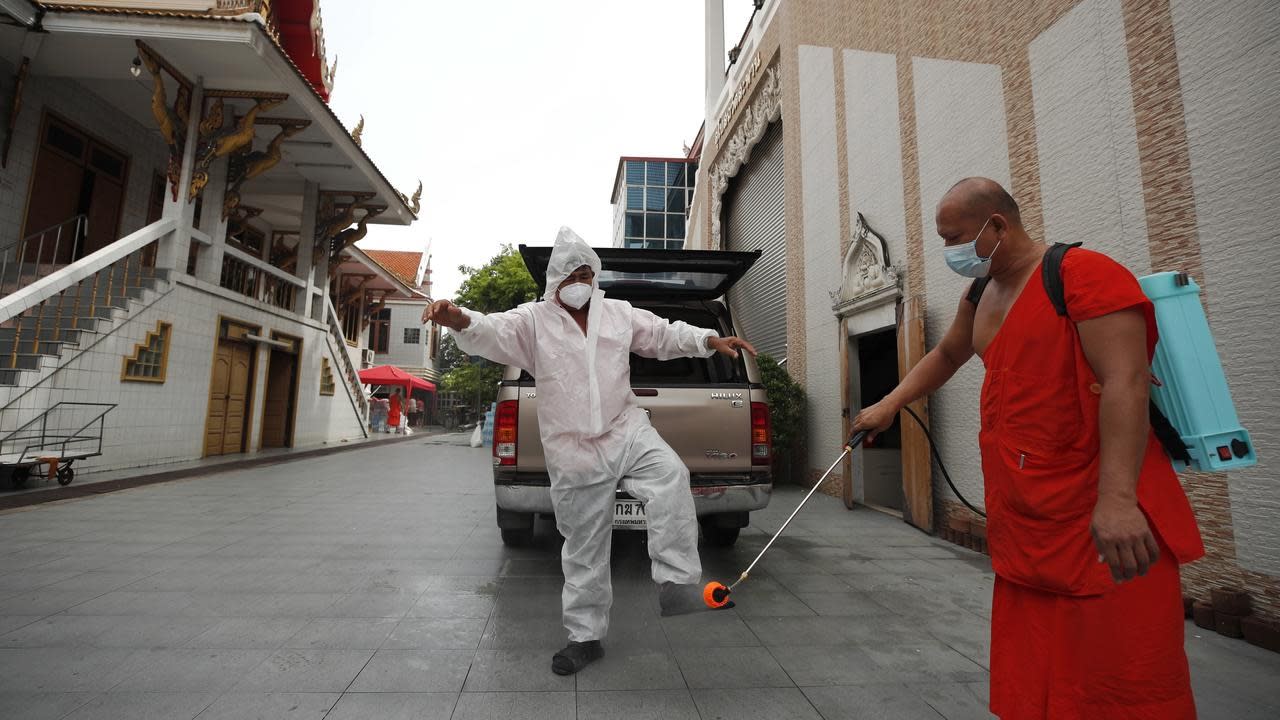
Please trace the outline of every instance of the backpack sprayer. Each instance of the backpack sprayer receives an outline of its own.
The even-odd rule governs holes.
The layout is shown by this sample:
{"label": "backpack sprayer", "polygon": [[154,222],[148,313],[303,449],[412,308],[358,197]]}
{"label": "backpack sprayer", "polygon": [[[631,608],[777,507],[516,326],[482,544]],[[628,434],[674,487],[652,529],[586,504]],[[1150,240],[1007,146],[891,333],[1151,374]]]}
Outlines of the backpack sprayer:
{"label": "backpack sprayer", "polygon": [[[1154,307],[1159,337],[1152,365],[1153,375],[1161,381],[1151,389],[1150,416],[1153,430],[1173,462],[1180,462],[1183,469],[1219,472],[1256,465],[1257,457],[1248,432],[1240,425],[1199,295],[1201,290],[1185,272],[1162,272],[1139,278],[1139,285]],[[724,608],[733,589],[748,578],[751,571],[830,474],[864,440],[867,431],[859,431],[849,438],[840,457],[829,468],[738,579],[728,586],[714,580],[704,587],[703,598],[709,608]],[[1075,244],[1055,244],[1046,254],[1041,268],[1048,297],[1060,316],[1068,317],[1060,269],[1062,258]],[[931,434],[922,419],[908,406],[903,409],[918,423],[929,441],[930,450],[950,488],[966,507],[983,517],[987,515],[968,502],[953,483]],[[979,280],[970,290],[969,299],[976,304],[986,283]]]}

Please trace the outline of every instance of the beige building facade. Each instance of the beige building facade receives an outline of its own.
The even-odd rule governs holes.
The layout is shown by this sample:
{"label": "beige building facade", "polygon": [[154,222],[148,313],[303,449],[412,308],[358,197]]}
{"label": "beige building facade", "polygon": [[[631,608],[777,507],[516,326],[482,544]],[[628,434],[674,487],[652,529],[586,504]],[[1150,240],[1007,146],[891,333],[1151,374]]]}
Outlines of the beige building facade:
{"label": "beige building facade", "polygon": [[[814,479],[838,453],[852,415],[892,386],[947,329],[967,284],[944,265],[932,218],[938,199],[956,180],[973,175],[989,176],[1011,189],[1031,236],[1049,242],[1078,242],[1116,258],[1139,276],[1165,270],[1185,270],[1199,283],[1241,422],[1252,434],[1261,459],[1258,466],[1229,474],[1183,473],[1203,533],[1209,556],[1183,570],[1189,596],[1206,597],[1211,586],[1234,585],[1248,589],[1263,612],[1280,617],[1280,502],[1275,449],[1280,442],[1280,365],[1265,344],[1280,335],[1280,322],[1267,303],[1280,287],[1273,247],[1280,213],[1280,5],[1266,0],[1063,0],[904,2],[893,0],[764,0],[735,48],[718,43],[724,5],[708,0],[707,111],[687,248],[763,248],[762,264],[785,279],[730,298],[745,335],[771,336],[781,315],[786,325],[769,345],[806,389],[810,408],[806,469]],[[883,508],[926,530],[983,548],[985,527],[945,486],[920,434],[906,418],[900,431],[844,469],[836,491],[849,503]],[[919,405],[960,492],[981,507],[983,485],[976,441],[982,365],[975,359],[944,388]]]}

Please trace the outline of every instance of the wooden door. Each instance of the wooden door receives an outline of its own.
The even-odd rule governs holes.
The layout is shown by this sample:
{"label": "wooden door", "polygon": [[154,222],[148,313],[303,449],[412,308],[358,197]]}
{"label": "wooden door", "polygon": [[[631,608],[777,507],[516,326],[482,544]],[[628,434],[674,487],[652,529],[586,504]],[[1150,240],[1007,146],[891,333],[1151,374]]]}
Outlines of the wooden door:
{"label": "wooden door", "polygon": [[[905,521],[927,532],[932,532],[933,524],[932,464],[927,436],[917,423],[904,411],[900,417],[902,449],[902,477],[904,497],[903,516]],[[903,378],[926,355],[923,315],[918,298],[908,298],[899,306],[898,349],[899,379]],[[927,425],[928,419],[927,400],[923,399],[909,406]]]}
{"label": "wooden door", "polygon": [[262,448],[287,447],[292,445],[291,431],[293,408],[294,387],[297,364],[297,356],[279,349],[272,351],[269,363],[267,382],[263,403],[264,408],[262,438]]}
{"label": "wooden door", "polygon": [[[83,186],[86,180],[85,161],[89,151],[89,141],[85,136],[49,118],[43,128],[30,188],[22,237],[27,238],[70,221],[79,213]],[[72,237],[73,227],[63,227],[60,239],[55,231],[50,233],[43,240],[33,240],[23,252],[25,261],[68,262],[72,256],[76,238]]]}
{"label": "wooden door", "polygon": [[209,408],[206,426],[205,455],[210,456],[243,452],[244,433],[251,379],[252,349],[242,344],[220,341],[215,355],[211,381]]}
{"label": "wooden door", "polygon": [[106,247],[119,239],[127,162],[125,158],[96,143],[92,143],[90,148],[86,194],[82,199],[88,218],[88,232],[84,244],[75,259],[80,258]]}

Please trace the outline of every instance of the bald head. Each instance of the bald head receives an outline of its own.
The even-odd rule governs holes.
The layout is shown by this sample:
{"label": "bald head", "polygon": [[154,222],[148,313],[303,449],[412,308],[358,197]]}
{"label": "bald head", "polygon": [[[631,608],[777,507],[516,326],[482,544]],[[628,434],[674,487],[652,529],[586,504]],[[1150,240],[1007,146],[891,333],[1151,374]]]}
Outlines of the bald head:
{"label": "bald head", "polygon": [[939,203],[939,212],[947,205],[953,212],[957,211],[970,217],[988,217],[994,214],[1000,214],[1012,225],[1022,225],[1018,205],[1011,195],[998,183],[990,179],[981,177],[970,177],[962,180],[951,187]]}

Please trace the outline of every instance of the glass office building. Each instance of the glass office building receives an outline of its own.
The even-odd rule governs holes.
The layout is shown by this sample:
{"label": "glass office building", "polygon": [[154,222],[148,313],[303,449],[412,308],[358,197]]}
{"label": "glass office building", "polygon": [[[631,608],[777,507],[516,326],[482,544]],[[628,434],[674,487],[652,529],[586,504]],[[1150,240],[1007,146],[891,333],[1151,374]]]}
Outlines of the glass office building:
{"label": "glass office building", "polygon": [[614,236],[613,243],[614,247],[665,249],[682,249],[684,245],[689,204],[694,185],[697,166],[696,161],[683,158],[646,158],[622,157],[619,162],[612,200],[614,208]]}

